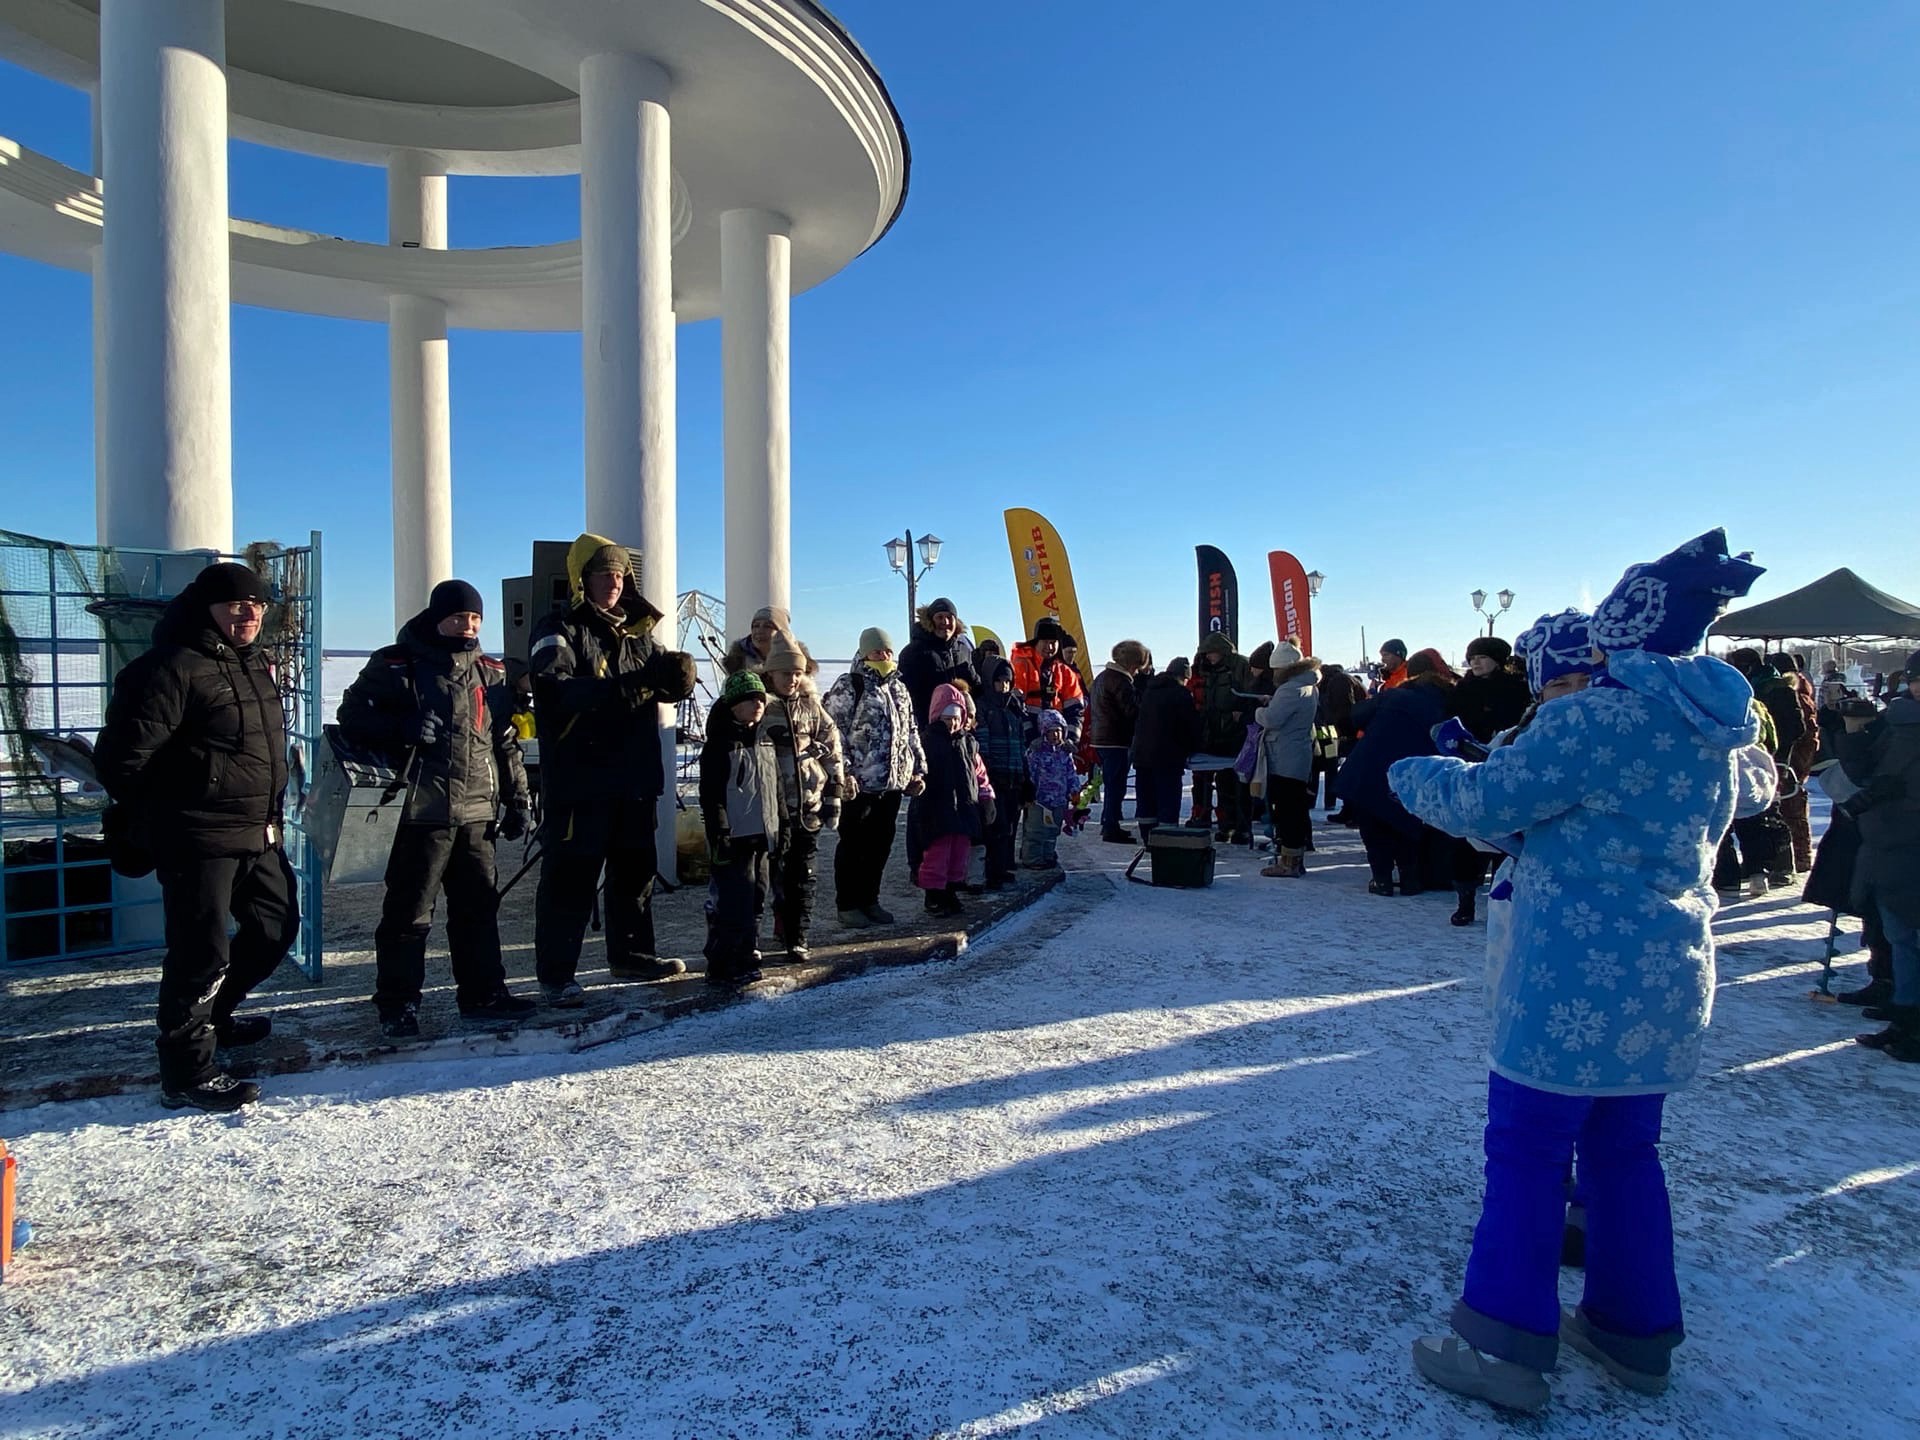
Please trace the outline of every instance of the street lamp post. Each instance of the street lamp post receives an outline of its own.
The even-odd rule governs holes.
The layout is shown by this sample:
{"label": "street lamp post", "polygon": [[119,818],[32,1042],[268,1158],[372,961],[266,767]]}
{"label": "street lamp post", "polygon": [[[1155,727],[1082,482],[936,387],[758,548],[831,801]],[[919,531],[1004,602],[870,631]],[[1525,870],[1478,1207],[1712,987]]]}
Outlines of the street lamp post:
{"label": "street lamp post", "polygon": [[1487,619],[1487,633],[1489,637],[1493,636],[1497,619],[1511,607],[1516,597],[1514,592],[1509,589],[1501,589],[1495,597],[1499,608],[1493,612],[1487,612],[1484,607],[1488,596],[1484,590],[1477,589],[1469,595],[1474,609]]}
{"label": "street lamp post", "polygon": [[1318,596],[1325,581],[1326,577],[1323,572],[1315,570],[1307,573],[1306,578],[1310,598]]}
{"label": "street lamp post", "polygon": [[[917,584],[938,562],[944,541],[929,533],[916,539],[909,529],[903,535],[883,543],[891,568],[905,578],[908,591],[908,634],[917,620]],[[922,565],[917,574],[913,562],[916,543]]]}

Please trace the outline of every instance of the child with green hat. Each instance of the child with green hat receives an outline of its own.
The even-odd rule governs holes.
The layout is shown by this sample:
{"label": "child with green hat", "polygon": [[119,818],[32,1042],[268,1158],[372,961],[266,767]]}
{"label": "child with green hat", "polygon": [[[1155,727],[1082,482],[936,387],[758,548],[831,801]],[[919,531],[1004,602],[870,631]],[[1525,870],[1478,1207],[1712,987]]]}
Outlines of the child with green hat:
{"label": "child with green hat", "polygon": [[707,984],[735,989],[763,978],[757,962],[760,916],[766,905],[770,880],[770,856],[780,845],[782,816],[778,763],[771,739],[759,729],[768,701],[762,678],[749,670],[729,676],[711,716],[700,762],[700,797],[714,885],[713,912],[705,951]]}

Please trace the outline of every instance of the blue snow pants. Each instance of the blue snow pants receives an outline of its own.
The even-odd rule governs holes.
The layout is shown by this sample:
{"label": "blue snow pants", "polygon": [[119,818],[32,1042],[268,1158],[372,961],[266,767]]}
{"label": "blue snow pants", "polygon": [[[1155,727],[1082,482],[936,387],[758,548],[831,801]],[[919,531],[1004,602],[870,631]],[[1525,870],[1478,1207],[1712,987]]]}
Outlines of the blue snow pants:
{"label": "blue snow pants", "polygon": [[1665,1096],[1598,1097],[1547,1093],[1493,1074],[1489,1082],[1484,1201],[1461,1297],[1450,1322],[1458,1334],[1484,1353],[1544,1371],[1556,1364],[1560,1323],[1558,1280],[1570,1164],[1577,1154],[1580,1198],[1587,1210],[1585,1291],[1581,1308],[1600,1347],[1634,1371],[1668,1374],[1671,1351],[1684,1337],[1674,1258],[1670,1204],[1658,1150]]}

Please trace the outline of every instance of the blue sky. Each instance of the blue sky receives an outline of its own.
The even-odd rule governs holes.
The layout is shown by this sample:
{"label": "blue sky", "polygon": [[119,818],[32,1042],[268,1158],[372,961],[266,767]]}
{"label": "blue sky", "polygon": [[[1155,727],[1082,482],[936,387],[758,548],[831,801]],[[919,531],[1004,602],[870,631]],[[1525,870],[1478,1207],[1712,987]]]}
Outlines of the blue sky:
{"label": "blue sky", "polygon": [[[839,277],[794,302],[795,621],[818,653],[844,654],[864,624],[901,625],[905,592],[879,547],[907,525],[948,541],[930,586],[1004,634],[1019,614],[1001,510],[1031,504],[1062,529],[1094,646],[1137,635],[1164,657],[1195,644],[1195,543],[1220,544],[1240,568],[1247,647],[1272,632],[1265,552],[1286,547],[1330,577],[1316,610],[1317,650],[1347,662],[1391,633],[1457,654],[1476,630],[1467,592],[1513,587],[1523,617],[1597,598],[1624,567],[1716,523],[1770,568],[1754,598],[1776,595],[1847,563],[1890,592],[1920,600],[1915,494],[1920,452],[1920,110],[1911,79],[1920,15],[1914,4],[1356,4],[1225,0],[1212,4],[837,1],[835,9],[886,75],[914,144],[913,194],[893,234]],[[234,322],[236,514],[243,537],[327,536],[327,644],[368,647],[390,631],[386,349],[382,327],[237,309]],[[452,352],[457,567],[485,588],[526,569],[526,540],[574,534],[582,515],[578,336],[456,334]],[[92,533],[88,280],[0,256],[0,373],[8,376],[2,526],[85,543]],[[235,214],[375,241],[385,235],[381,173],[236,144],[230,181]],[[718,327],[683,327],[680,368],[680,583],[721,591]],[[455,180],[450,201],[455,245],[525,244],[577,235],[577,187],[571,180]],[[83,167],[89,126],[82,94],[0,66],[0,134]]]}

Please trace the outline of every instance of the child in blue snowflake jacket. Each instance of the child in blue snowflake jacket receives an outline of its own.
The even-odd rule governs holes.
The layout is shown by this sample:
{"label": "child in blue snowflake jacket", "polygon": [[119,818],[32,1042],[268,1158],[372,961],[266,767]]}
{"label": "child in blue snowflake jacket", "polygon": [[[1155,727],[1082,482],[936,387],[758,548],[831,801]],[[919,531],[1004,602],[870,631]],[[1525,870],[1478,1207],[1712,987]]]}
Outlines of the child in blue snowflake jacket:
{"label": "child in blue snowflake jacket", "polygon": [[[1400,760],[1389,771],[1394,792],[1414,815],[1455,835],[1495,840],[1518,835],[1508,951],[1497,982],[1489,1091],[1485,1203],[1451,1336],[1418,1341],[1414,1359],[1422,1374],[1448,1388],[1523,1410],[1544,1406],[1561,1336],[1637,1390],[1664,1390],[1673,1349],[1683,1337],[1667,1195],[1657,1151],[1664,1095],[1687,1084],[1698,1063],[1714,990],[1711,869],[1718,841],[1735,815],[1740,752],[1757,738],[1746,682],[1725,662],[1691,654],[1728,598],[1745,593],[1761,570],[1728,552],[1718,530],[1649,565],[1633,566],[1591,620],[1592,644],[1605,660],[1591,688],[1542,707],[1526,730],[1478,765],[1440,756]],[[1577,1152],[1588,1223],[1586,1301],[1563,1317],[1556,1294],[1568,1166]]]}

